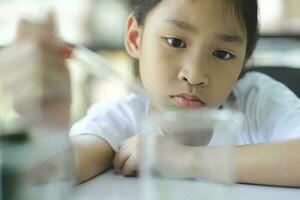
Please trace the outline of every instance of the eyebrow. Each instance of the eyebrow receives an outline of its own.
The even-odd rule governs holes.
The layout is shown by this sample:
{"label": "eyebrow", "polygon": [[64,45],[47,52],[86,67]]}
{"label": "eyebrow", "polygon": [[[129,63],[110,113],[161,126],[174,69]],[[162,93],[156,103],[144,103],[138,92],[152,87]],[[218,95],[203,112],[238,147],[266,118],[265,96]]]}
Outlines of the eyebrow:
{"label": "eyebrow", "polygon": [[[189,32],[197,33],[198,31],[197,27],[194,26],[185,22],[173,19],[167,19],[166,22],[176,26],[181,29],[191,31]],[[222,33],[217,33],[216,36],[216,38],[220,40],[225,42],[238,43],[243,43],[243,39],[240,36],[232,34]]]}
{"label": "eyebrow", "polygon": [[225,42],[239,43],[243,43],[243,39],[239,36],[238,35],[234,35],[222,33],[218,33],[217,35],[216,33],[216,37],[221,40]]}
{"label": "eyebrow", "polygon": [[174,25],[178,27],[179,28],[191,31],[192,32],[198,32],[197,28],[196,27],[185,22],[173,19],[169,19],[167,20],[166,21],[166,22]]}

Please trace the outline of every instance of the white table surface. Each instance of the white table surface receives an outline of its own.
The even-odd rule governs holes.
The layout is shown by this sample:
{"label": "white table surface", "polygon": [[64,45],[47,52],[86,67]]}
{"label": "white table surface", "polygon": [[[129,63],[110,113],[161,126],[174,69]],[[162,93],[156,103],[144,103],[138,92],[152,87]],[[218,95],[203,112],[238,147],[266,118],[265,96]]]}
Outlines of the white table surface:
{"label": "white table surface", "polygon": [[[108,200],[141,200],[140,191],[140,182],[138,178],[132,177],[124,177],[121,175],[117,174],[112,170],[111,170],[85,183],[75,186],[72,192],[72,200],[99,200],[103,199]],[[300,200],[300,189],[296,188],[278,187],[265,186],[255,185],[241,184],[237,184],[234,188],[234,199],[237,200]]]}

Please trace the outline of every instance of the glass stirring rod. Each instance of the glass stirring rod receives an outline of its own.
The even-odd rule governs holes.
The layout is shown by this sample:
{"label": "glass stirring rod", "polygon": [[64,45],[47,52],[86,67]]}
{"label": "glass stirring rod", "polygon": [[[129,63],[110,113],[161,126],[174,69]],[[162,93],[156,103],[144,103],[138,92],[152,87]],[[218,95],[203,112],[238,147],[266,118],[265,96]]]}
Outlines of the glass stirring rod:
{"label": "glass stirring rod", "polygon": [[139,94],[144,95],[150,98],[152,102],[154,107],[159,111],[164,111],[162,104],[158,99],[152,96],[144,90],[140,83],[134,80],[128,78],[113,69],[102,56],[82,46],[75,46],[67,44],[62,49],[61,47],[60,51],[64,57],[64,58],[68,59],[70,58],[74,58],[82,62],[88,66],[89,66],[90,70],[90,72],[94,74],[96,76],[105,78],[106,77],[114,76],[123,82],[125,86],[127,86],[130,90],[131,91]]}

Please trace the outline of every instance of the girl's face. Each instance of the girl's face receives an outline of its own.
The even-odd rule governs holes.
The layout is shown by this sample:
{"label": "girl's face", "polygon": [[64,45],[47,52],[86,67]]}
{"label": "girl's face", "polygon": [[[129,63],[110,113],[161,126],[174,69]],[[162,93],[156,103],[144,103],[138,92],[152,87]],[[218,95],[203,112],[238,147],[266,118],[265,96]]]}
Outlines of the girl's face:
{"label": "girl's face", "polygon": [[146,90],[156,97],[162,99],[169,104],[181,108],[218,107],[222,105],[231,92],[243,66],[245,58],[247,43],[247,35],[235,14],[234,9],[227,6],[224,0],[164,0],[150,12],[147,17],[141,32],[141,37],[139,41],[140,46],[138,55],[141,80]]}

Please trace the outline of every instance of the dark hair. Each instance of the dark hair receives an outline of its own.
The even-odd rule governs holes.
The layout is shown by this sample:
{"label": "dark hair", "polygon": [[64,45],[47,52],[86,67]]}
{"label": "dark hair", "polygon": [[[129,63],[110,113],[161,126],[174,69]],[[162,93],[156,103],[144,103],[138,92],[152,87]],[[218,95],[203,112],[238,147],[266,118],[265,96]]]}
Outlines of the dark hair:
{"label": "dark hair", "polygon": [[[255,48],[258,36],[258,9],[257,0],[225,0],[228,4],[229,5],[233,5],[235,10],[236,15],[239,17],[241,24],[245,27],[247,34],[248,44],[247,42],[246,59],[247,61],[251,56]],[[133,0],[133,16],[136,18],[139,25],[144,25],[145,20],[149,12],[157,6],[157,4],[161,2],[163,0]]]}

